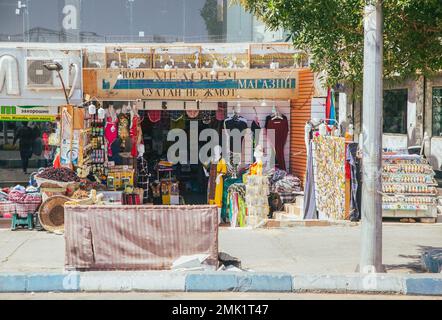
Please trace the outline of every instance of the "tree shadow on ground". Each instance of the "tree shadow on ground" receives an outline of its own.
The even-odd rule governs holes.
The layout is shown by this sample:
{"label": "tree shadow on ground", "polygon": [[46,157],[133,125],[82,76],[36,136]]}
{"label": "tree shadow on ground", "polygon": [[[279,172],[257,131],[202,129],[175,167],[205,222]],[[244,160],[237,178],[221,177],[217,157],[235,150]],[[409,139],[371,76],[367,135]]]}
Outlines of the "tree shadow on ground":
{"label": "tree shadow on ground", "polygon": [[422,254],[430,250],[437,250],[442,251],[442,247],[424,246],[418,246],[418,250],[419,254],[415,255],[405,255],[399,254],[398,257],[409,260],[409,262],[401,264],[384,264],[385,272],[399,272],[422,273],[428,273],[424,268],[421,260]]}

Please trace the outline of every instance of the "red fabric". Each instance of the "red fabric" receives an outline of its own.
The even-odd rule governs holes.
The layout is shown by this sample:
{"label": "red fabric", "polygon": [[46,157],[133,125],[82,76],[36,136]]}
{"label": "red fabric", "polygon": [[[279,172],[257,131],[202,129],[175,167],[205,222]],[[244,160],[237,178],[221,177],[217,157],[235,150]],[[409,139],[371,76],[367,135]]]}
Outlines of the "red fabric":
{"label": "red fabric", "polygon": [[132,119],[132,121],[130,131],[131,142],[132,144],[131,153],[132,157],[137,157],[138,153],[137,149],[138,133],[138,127],[139,117],[138,115],[134,115]]}
{"label": "red fabric", "polygon": [[[326,107],[326,119],[328,119],[330,119],[331,103],[331,90],[329,87],[327,92]],[[330,123],[329,122],[328,120],[327,121],[326,123]]]}
{"label": "red fabric", "polygon": [[219,104],[218,102],[218,108],[216,112],[216,119],[219,121],[221,121],[225,119],[227,104],[225,103],[220,102]]}
{"label": "red fabric", "polygon": [[149,120],[153,123],[159,122],[161,119],[161,110],[149,110],[148,113]]}
{"label": "red fabric", "polygon": [[117,128],[118,117],[115,122],[112,121],[112,117],[107,117],[106,120],[105,132],[104,133],[106,141],[107,139],[108,145],[108,156],[112,157],[112,149],[111,147],[113,142],[117,139],[118,135],[118,126]]}
{"label": "red fabric", "polygon": [[[347,160],[345,162],[345,175],[347,180],[351,180],[351,167],[350,162],[351,161]],[[346,143],[346,149],[345,147],[346,153],[347,154],[348,143],[347,145]]]}
{"label": "red fabric", "polygon": [[60,158],[60,154],[58,153],[55,158],[53,163],[53,167],[56,168],[61,168]]}

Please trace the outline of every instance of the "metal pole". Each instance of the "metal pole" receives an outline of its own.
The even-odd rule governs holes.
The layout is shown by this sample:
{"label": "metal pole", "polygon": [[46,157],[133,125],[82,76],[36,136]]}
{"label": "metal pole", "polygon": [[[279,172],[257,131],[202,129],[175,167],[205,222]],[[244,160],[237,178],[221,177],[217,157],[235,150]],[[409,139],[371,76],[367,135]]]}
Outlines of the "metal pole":
{"label": "metal pole", "polygon": [[381,0],[367,0],[365,8],[364,23],[364,65],[363,88],[363,138],[362,145],[363,155],[362,164],[363,168],[362,199],[362,230],[360,266],[361,273],[383,272],[382,261],[382,223],[381,172],[382,144],[382,118],[383,96],[383,21]]}
{"label": "metal pole", "polygon": [[62,86],[66,101],[67,105],[71,104],[69,102],[68,94],[67,94],[65,86],[64,81],[61,74],[59,70],[57,70],[58,75],[60,79]]}

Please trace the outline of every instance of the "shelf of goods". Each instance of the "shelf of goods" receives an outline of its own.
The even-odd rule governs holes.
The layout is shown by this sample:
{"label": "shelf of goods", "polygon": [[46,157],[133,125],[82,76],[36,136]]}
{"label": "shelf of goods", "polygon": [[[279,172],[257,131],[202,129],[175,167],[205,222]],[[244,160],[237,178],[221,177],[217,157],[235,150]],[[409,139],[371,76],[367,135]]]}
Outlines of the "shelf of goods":
{"label": "shelf of goods", "polygon": [[396,155],[383,155],[382,186],[383,199],[382,203],[383,209],[383,217],[414,218],[437,218],[437,184],[434,177],[435,173],[426,159],[419,155],[398,154]]}

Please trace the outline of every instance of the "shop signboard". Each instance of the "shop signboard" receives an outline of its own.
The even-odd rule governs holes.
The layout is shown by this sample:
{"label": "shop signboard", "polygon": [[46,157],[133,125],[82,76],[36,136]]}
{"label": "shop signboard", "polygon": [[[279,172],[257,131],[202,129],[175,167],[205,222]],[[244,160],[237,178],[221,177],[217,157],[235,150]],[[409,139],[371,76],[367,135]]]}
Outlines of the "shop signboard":
{"label": "shop signboard", "polygon": [[50,122],[55,121],[58,113],[58,107],[34,106],[0,106],[0,121],[22,121],[45,122]]}
{"label": "shop signboard", "polygon": [[298,93],[298,71],[294,69],[290,70],[278,70],[256,69],[236,70],[222,69],[218,70],[204,69],[189,70],[183,69],[164,70],[160,69],[120,69],[116,70],[108,69],[90,69],[84,70],[84,92],[105,100],[134,100],[138,99],[149,100],[159,100],[163,99],[172,100],[204,100],[225,101],[243,99],[272,99],[285,100],[297,98]]}

